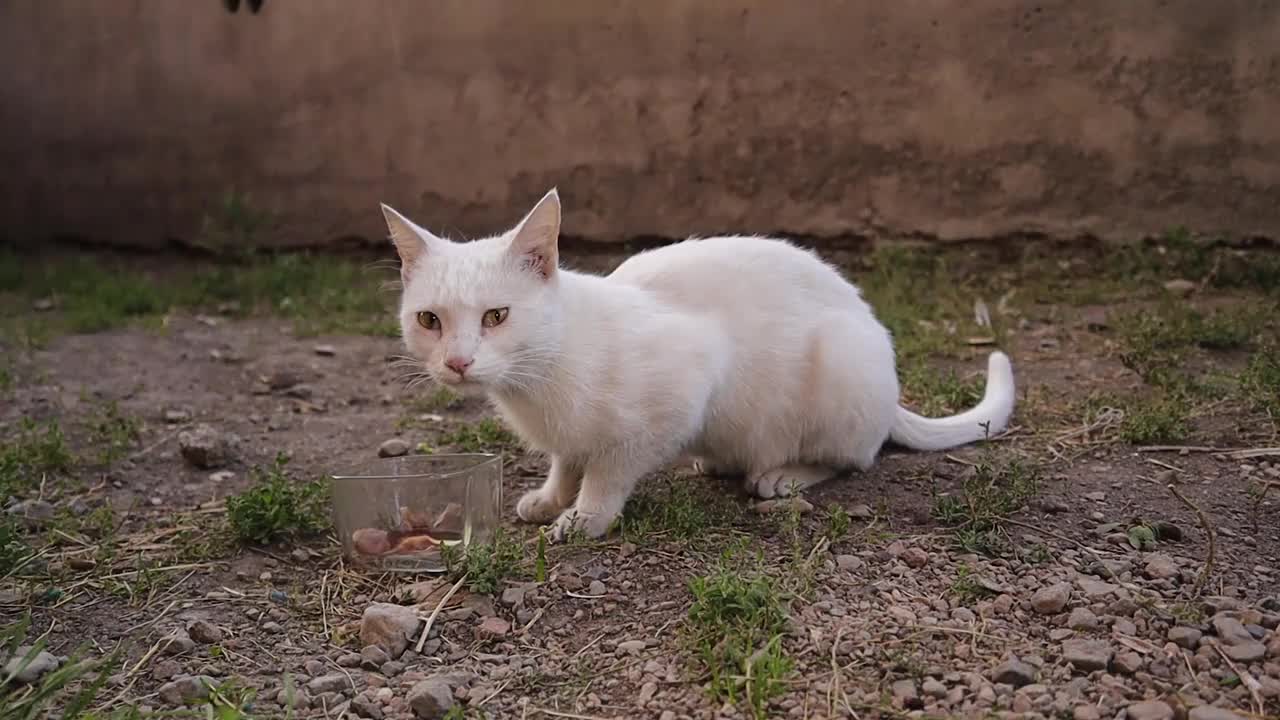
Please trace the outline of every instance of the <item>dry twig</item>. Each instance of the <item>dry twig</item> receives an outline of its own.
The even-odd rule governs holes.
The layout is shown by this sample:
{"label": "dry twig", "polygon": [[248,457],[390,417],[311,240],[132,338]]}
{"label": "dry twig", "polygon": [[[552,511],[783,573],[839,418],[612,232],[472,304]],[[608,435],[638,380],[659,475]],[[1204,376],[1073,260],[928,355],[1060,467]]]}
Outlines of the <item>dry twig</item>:
{"label": "dry twig", "polygon": [[1200,595],[1212,572],[1216,554],[1216,531],[1202,510],[1183,495],[1171,482],[1165,486],[1180,502],[1190,509],[1197,515],[1199,523],[1206,534],[1208,547],[1204,563],[1193,587],[1193,596]]}

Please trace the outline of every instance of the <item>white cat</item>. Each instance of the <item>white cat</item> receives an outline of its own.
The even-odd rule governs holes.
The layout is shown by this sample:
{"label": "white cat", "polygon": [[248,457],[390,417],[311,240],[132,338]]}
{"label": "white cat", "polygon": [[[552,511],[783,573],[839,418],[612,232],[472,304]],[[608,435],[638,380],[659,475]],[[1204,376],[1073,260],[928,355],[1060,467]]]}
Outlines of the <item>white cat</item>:
{"label": "white cat", "polygon": [[521,497],[516,511],[525,522],[554,522],[553,539],[576,527],[592,538],[604,535],[641,477],[689,456],[706,472],[743,474],[749,493],[767,499],[811,486],[850,468],[869,469],[886,439],[916,450],[939,450],[980,440],[1005,430],[1015,399],[1012,368],[1003,352],[990,354],[985,396],[977,407],[950,418],[927,419],[900,407],[894,352],[889,334],[851,283],[813,254],[780,240],[756,237],[694,239],[635,255],[605,277],[558,268],[560,200],[552,189],[514,229],[494,237],[458,244],[431,234],[384,205],[383,210],[402,263],[403,292],[400,319],[407,348],[435,380],[459,391],[483,391],[526,444],[551,456],[546,483]]}

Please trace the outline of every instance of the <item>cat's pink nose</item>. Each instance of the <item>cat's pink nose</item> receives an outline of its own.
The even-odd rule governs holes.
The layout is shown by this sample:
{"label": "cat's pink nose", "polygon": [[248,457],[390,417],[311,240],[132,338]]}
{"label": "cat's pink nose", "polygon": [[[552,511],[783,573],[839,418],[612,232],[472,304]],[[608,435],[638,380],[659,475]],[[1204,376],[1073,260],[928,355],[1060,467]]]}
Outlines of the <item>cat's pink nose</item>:
{"label": "cat's pink nose", "polygon": [[445,365],[462,377],[473,363],[474,359],[467,359],[456,357],[451,357],[445,360]]}

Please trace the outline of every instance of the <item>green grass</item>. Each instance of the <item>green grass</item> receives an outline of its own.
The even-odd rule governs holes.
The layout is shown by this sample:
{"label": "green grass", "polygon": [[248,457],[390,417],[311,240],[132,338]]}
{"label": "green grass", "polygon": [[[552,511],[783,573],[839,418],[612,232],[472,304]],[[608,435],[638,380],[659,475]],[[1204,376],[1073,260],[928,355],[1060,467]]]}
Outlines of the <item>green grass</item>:
{"label": "green grass", "polygon": [[443,446],[451,446],[459,452],[468,453],[483,453],[499,451],[517,445],[517,438],[495,418],[484,418],[474,423],[464,424],[452,431],[441,436],[438,443]]}
{"label": "green grass", "polygon": [[[511,536],[499,526],[490,542],[472,544],[463,549],[458,545],[443,546],[442,557],[450,574],[456,579],[466,575],[468,589],[473,593],[495,594],[508,579],[523,577],[525,560],[525,548],[517,538]],[[541,555],[543,564],[545,569],[545,555]]]}
{"label": "green grass", "polygon": [[62,430],[56,421],[39,424],[27,417],[20,422],[16,437],[0,442],[0,497],[22,495],[39,484],[47,475],[65,473],[74,466],[75,459],[67,446]]}
{"label": "green grass", "polygon": [[1251,355],[1247,366],[1240,378],[1240,389],[1245,399],[1258,410],[1267,413],[1273,420],[1280,420],[1280,343],[1263,345]]}
{"label": "green grass", "polygon": [[979,582],[969,567],[961,565],[957,567],[955,577],[949,589],[951,595],[965,605],[971,605],[981,599],[995,594]]}
{"label": "green grass", "polygon": [[836,504],[828,507],[825,514],[825,536],[832,542],[842,539],[848,534],[851,526],[851,517],[842,506]]}
{"label": "green grass", "polygon": [[0,517],[0,575],[6,575],[21,566],[24,561],[32,555],[33,551],[29,546],[16,522],[10,517]]}
{"label": "green grass", "polygon": [[[56,309],[40,315],[45,331],[92,333],[136,323],[155,323],[172,310],[211,311],[228,302],[242,314],[271,313],[290,319],[299,335],[339,332],[392,336],[399,335],[390,296],[380,288],[383,277],[369,271],[365,263],[339,257],[298,253],[253,257],[237,263],[200,261],[184,272],[149,273],[122,258],[80,256],[51,258],[23,257],[0,250],[0,266],[22,266],[22,273],[0,273],[0,305],[19,308],[38,299],[53,299]],[[28,336],[28,343],[44,341],[22,327],[23,313],[0,313],[0,325],[8,336]]]}
{"label": "green grass", "polygon": [[702,672],[710,676],[709,691],[717,701],[742,702],[755,718],[767,718],[769,701],[784,692],[786,679],[794,665],[782,646],[787,614],[786,603],[775,582],[750,568],[750,558],[738,557],[731,549],[709,575],[692,578],[689,585],[693,599],[686,625],[686,636]]}
{"label": "green grass", "polygon": [[285,468],[288,461],[284,455],[278,455],[270,467],[253,469],[255,483],[243,493],[227,499],[227,515],[233,535],[242,543],[265,544],[288,538],[315,536],[329,527],[328,486],[321,481],[295,482],[286,475]]}
{"label": "green grass", "polygon": [[1189,416],[1191,409],[1189,402],[1183,396],[1162,394],[1160,396],[1145,398],[1129,405],[1126,409],[1124,418],[1120,426],[1120,437],[1127,442],[1138,445],[1164,444],[1182,442],[1190,434]]}
{"label": "green grass", "polygon": [[1008,553],[1009,547],[1002,525],[1004,519],[1019,509],[1038,493],[1039,475],[1037,469],[1016,459],[1005,463],[996,463],[988,456],[966,472],[962,482],[961,495],[939,494],[934,495],[932,512],[935,519],[953,528],[953,542],[961,550],[992,556],[1002,556]]}
{"label": "green grass", "polygon": [[629,541],[636,542],[658,536],[684,541],[690,541],[704,538],[739,521],[743,515],[741,505],[726,498],[720,490],[709,483],[669,475],[665,475],[651,480],[631,495],[616,525],[622,536]]}
{"label": "green grass", "polygon": [[953,370],[940,370],[923,363],[909,363],[901,368],[900,377],[904,401],[928,418],[955,414],[971,408],[981,401],[984,388],[981,376],[962,380]]}
{"label": "green grass", "polygon": [[[120,652],[118,650],[99,659],[84,659],[86,653],[80,650],[72,654],[68,662],[43,676],[32,686],[10,683],[7,675],[0,683],[0,720],[32,720],[43,717],[52,717],[56,707],[63,718],[121,718],[130,716],[114,713],[108,716],[91,715],[88,710],[97,700],[109,677],[120,665]],[[46,640],[43,636],[30,643],[28,637],[31,621],[29,611],[16,621],[0,628],[0,644],[12,653],[20,646],[29,643],[32,648],[19,663],[25,668],[38,653],[46,648]]]}
{"label": "green grass", "polygon": [[124,456],[138,441],[142,423],[138,418],[127,415],[121,412],[116,402],[112,401],[104,404],[91,415],[89,422],[89,442],[97,448],[99,464],[110,465]]}

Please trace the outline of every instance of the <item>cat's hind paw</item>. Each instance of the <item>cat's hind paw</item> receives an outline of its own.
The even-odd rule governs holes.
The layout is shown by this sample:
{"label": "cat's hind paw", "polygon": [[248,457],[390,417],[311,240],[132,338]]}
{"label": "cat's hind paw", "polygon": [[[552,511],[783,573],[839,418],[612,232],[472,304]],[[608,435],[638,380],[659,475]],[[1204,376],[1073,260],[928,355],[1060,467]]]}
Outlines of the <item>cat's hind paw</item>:
{"label": "cat's hind paw", "polygon": [[540,524],[550,523],[565,509],[560,505],[548,494],[539,489],[527,492],[519,500],[516,508],[518,517],[525,522]]}
{"label": "cat's hind paw", "polygon": [[767,499],[777,497],[787,497],[819,483],[836,474],[831,468],[811,465],[787,465],[747,476],[747,491],[758,498]]}
{"label": "cat's hind paw", "polygon": [[608,531],[614,518],[603,514],[584,513],[575,508],[571,508],[561,513],[552,526],[549,536],[552,542],[564,542],[580,536],[590,539],[596,539],[604,536]]}

